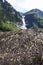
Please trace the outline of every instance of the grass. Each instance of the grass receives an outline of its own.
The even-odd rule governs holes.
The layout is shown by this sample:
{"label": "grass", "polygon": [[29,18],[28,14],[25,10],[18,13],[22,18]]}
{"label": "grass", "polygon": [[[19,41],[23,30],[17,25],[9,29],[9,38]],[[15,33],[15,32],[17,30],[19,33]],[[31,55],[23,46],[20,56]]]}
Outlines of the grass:
{"label": "grass", "polygon": [[0,25],[0,30],[3,31],[17,31],[18,29],[15,23],[13,22],[2,22]]}
{"label": "grass", "polygon": [[43,31],[43,28],[37,27],[39,26],[34,26],[33,29],[37,31],[40,30],[38,31]]}
{"label": "grass", "polygon": [[38,30],[43,31],[43,28],[38,28]]}

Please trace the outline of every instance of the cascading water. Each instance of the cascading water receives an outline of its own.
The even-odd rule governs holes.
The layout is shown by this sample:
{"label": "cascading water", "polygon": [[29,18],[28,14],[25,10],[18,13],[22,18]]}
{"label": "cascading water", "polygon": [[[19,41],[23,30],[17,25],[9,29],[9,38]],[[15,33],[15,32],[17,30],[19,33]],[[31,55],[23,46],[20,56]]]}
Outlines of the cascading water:
{"label": "cascading water", "polygon": [[5,2],[5,0],[2,1]]}
{"label": "cascading water", "polygon": [[23,29],[27,29],[26,26],[25,22],[25,18],[24,17],[26,16],[22,16],[22,19],[23,25],[19,28]]}

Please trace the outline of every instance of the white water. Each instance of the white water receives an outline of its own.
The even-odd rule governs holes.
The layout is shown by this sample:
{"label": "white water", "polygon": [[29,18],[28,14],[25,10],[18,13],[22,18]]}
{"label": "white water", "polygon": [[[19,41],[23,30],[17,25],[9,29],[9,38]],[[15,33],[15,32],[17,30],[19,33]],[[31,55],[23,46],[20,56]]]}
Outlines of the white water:
{"label": "white water", "polygon": [[19,28],[24,29],[28,29],[26,27],[25,18],[24,17],[26,16],[22,16],[22,19],[23,25]]}
{"label": "white water", "polygon": [[5,0],[2,1],[5,2]]}

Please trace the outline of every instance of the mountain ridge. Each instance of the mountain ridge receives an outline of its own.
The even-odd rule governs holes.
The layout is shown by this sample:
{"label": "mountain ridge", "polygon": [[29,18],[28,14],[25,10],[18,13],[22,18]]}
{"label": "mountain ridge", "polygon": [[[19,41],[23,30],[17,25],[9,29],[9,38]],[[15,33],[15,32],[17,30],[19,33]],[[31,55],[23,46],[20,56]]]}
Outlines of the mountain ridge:
{"label": "mountain ridge", "polygon": [[39,9],[35,8],[36,9],[32,9],[24,13],[24,15],[29,14],[31,12],[36,13],[43,14],[43,11]]}

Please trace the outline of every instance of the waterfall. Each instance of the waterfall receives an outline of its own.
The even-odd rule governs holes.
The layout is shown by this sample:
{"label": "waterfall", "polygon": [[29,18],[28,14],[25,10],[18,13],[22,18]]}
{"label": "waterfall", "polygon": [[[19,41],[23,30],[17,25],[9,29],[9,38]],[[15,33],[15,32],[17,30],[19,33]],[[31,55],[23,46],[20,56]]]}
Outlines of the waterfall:
{"label": "waterfall", "polygon": [[5,0],[2,1],[5,2]]}
{"label": "waterfall", "polygon": [[24,17],[26,16],[22,16],[22,21],[23,23],[21,27],[19,28],[24,29],[28,29],[26,27],[25,18]]}

